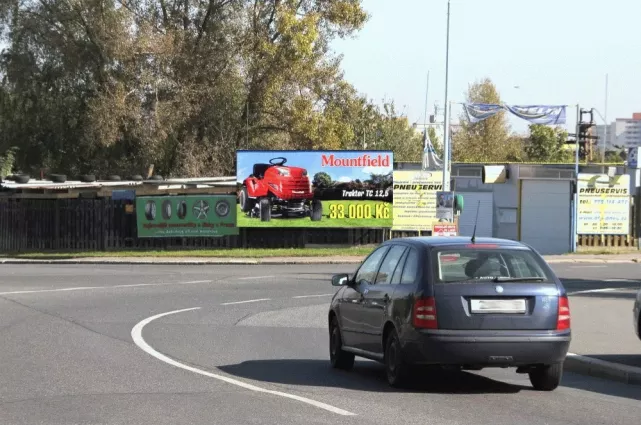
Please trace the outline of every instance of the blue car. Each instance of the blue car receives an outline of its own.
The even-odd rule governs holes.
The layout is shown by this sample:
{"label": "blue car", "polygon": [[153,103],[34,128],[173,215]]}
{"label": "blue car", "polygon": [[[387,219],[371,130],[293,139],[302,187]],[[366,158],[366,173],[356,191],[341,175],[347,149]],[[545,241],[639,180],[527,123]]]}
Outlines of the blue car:
{"label": "blue car", "polygon": [[332,300],[328,314],[330,357],[332,367],[345,370],[353,368],[355,355],[384,363],[389,384],[397,387],[413,375],[413,367],[436,365],[463,370],[479,370],[485,368],[515,368],[517,373],[528,374],[534,389],[552,392],[562,379],[563,365],[571,343],[570,308],[565,288],[546,262],[534,249],[520,242],[490,238],[446,237],[395,238],[380,245],[366,258],[353,275],[341,274],[333,276],[332,284],[340,288]]}

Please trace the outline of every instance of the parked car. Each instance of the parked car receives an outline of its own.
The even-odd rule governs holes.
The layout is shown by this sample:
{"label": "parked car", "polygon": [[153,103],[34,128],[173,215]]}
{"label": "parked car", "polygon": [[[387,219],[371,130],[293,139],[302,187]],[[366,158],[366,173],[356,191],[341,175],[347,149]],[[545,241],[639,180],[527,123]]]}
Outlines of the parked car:
{"label": "parked car", "polygon": [[637,294],[633,309],[633,321],[636,333],[638,338],[641,339],[641,288],[637,293]]}
{"label": "parked car", "polygon": [[527,373],[534,388],[538,390],[553,391],[562,379],[563,363],[571,343],[570,309],[567,293],[561,282],[546,262],[534,249],[520,242],[491,238],[445,237],[394,238],[377,247],[360,265],[353,276],[338,274],[332,277],[332,285],[341,287],[332,299],[328,317],[330,340],[330,360],[334,368],[351,370],[356,355],[384,363],[388,382],[393,386],[401,386],[411,374],[414,366],[436,365],[463,370],[476,370],[495,367],[514,367],[517,373]]}

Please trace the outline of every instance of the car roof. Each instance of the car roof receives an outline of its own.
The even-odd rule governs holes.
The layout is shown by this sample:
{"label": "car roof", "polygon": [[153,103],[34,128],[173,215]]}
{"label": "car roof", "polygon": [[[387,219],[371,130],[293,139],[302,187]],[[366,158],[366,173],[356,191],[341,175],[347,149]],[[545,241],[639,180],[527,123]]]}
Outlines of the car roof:
{"label": "car roof", "polygon": [[[464,245],[472,245],[471,237],[463,236],[427,236],[425,237],[411,237],[397,238],[386,241],[385,243],[403,242],[411,245],[417,248],[427,248],[443,246]],[[503,247],[518,248],[523,248],[530,249],[529,246],[517,241],[499,238],[477,237],[474,242],[476,244],[495,244]]]}

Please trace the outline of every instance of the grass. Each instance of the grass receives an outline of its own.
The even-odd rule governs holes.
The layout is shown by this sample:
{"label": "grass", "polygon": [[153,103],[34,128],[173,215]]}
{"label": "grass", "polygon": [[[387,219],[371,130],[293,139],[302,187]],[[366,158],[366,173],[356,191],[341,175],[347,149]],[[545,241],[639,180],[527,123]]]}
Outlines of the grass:
{"label": "grass", "polygon": [[[641,251],[636,247],[602,247],[578,247],[576,255],[606,255],[629,254],[641,254]],[[568,255],[573,255],[573,253],[569,253]]]}
{"label": "grass", "polygon": [[66,259],[96,257],[156,257],[171,258],[192,257],[231,258],[258,258],[281,257],[298,257],[365,256],[371,252],[373,246],[353,247],[310,248],[254,249],[228,249],[198,250],[194,249],[182,250],[159,250],[99,251],[77,252],[41,252],[19,253],[5,253],[4,256],[12,258],[29,259]]}
{"label": "grass", "polygon": [[[295,227],[316,228],[342,228],[365,227],[373,228],[384,227],[392,227],[392,204],[381,201],[359,201],[361,200],[349,201],[342,200],[340,201],[322,201],[323,205],[323,216],[321,221],[311,221],[309,217],[299,218],[281,218],[272,217],[271,221],[267,222],[261,222],[259,218],[251,218],[241,211],[239,205],[237,212],[237,227],[256,227],[271,228],[284,227],[291,228]],[[361,217],[349,217],[350,209],[352,213],[367,211],[372,213],[369,218]],[[376,216],[377,211],[387,213],[389,217]],[[364,205],[363,211],[359,206],[356,210],[356,205]],[[340,217],[333,217],[341,213]]]}

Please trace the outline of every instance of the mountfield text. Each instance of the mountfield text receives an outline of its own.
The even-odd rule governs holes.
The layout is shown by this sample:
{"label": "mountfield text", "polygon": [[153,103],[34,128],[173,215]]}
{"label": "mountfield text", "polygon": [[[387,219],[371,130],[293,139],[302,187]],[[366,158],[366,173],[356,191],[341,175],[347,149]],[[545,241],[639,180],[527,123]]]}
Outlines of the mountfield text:
{"label": "mountfield text", "polygon": [[357,157],[345,158],[336,157],[334,154],[328,155],[322,154],[321,167],[390,167],[390,155],[378,155],[375,157],[365,154]]}

